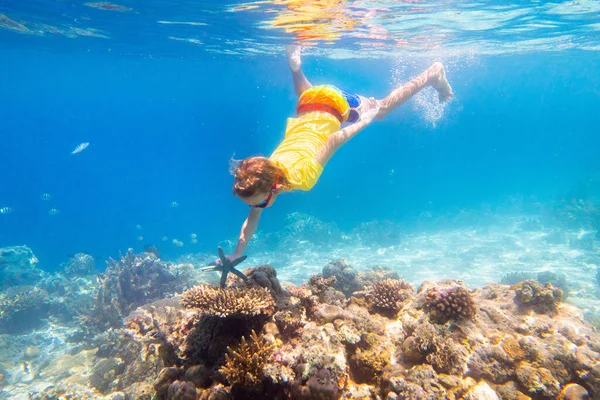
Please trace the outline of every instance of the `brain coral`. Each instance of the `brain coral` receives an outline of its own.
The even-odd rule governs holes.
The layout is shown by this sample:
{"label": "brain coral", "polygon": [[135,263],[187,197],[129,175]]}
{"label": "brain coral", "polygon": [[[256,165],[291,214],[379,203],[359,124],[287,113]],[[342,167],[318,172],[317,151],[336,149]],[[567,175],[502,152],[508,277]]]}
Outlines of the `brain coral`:
{"label": "brain coral", "polygon": [[182,293],[180,300],[184,307],[198,309],[202,314],[223,317],[236,316],[249,317],[261,315],[270,315],[274,312],[275,306],[275,302],[268,289],[264,288],[248,288],[232,287],[222,288],[204,284],[189,289]]}
{"label": "brain coral", "polygon": [[425,299],[427,308],[432,312],[434,317],[442,319],[465,319],[472,320],[476,317],[477,309],[472,296],[467,289],[460,286],[455,286],[448,288],[434,288],[427,290]]}

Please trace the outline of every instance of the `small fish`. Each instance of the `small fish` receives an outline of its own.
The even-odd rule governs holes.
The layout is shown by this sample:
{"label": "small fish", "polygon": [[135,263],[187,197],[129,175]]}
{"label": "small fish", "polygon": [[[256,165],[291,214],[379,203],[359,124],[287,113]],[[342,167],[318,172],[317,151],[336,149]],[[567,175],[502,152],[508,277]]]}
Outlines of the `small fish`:
{"label": "small fish", "polygon": [[168,237],[167,236],[163,236],[162,239],[163,243],[164,242],[168,241]]}
{"label": "small fish", "polygon": [[174,201],[170,203],[170,207],[175,208],[177,208],[179,206],[178,202]]}
{"label": "small fish", "polygon": [[180,241],[176,239],[173,239],[172,243],[178,247],[182,247],[184,245],[183,242]]}
{"label": "small fish", "polygon": [[128,7],[117,4],[115,4],[108,2],[87,2],[83,5],[90,7],[104,10],[120,12],[125,12],[130,11],[133,9]]}
{"label": "small fish", "polygon": [[86,149],[89,145],[91,143],[87,142],[84,142],[77,146],[71,153],[72,154],[77,154],[81,152]]}
{"label": "small fish", "polygon": [[30,373],[29,364],[27,361],[23,361],[21,365],[23,372],[27,373],[28,374]]}
{"label": "small fish", "polygon": [[42,201],[47,201],[52,199],[52,196],[51,195],[47,193],[43,193],[40,197]]}
{"label": "small fish", "polygon": [[191,240],[192,239],[196,239],[197,238],[197,234],[193,233],[190,235]]}
{"label": "small fish", "polygon": [[0,209],[0,214],[8,214],[14,211],[13,210],[11,207],[6,206],[1,208]]}
{"label": "small fish", "polygon": [[55,216],[60,214],[60,210],[53,208],[48,211],[48,214],[52,216]]}
{"label": "small fish", "polygon": [[198,243],[198,239],[194,238],[193,238],[189,241],[193,244],[197,244]]}
{"label": "small fish", "polygon": [[154,245],[145,245],[144,248],[144,252],[154,254],[158,258],[160,253],[158,247]]}
{"label": "small fish", "polygon": [[138,236],[137,239],[139,241],[143,241],[144,239],[144,237],[142,236]]}
{"label": "small fish", "polygon": [[142,230],[142,225],[141,224],[137,224],[136,227],[137,230]]}

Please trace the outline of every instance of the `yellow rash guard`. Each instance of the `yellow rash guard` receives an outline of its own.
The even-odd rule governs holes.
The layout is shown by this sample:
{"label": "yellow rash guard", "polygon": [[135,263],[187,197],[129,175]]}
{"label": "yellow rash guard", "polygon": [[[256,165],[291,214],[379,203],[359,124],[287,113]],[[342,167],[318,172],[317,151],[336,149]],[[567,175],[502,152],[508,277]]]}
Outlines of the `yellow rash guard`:
{"label": "yellow rash guard", "polygon": [[325,144],[330,135],[338,131],[341,127],[341,123],[348,118],[350,107],[343,93],[337,88],[328,85],[326,86],[315,86],[303,92],[298,101],[297,111],[300,115],[296,118],[289,118],[287,122],[285,137],[283,141],[271,155],[270,160],[278,164],[283,170],[293,190],[301,190],[308,191],[315,185],[324,168],[315,161],[315,157]]}

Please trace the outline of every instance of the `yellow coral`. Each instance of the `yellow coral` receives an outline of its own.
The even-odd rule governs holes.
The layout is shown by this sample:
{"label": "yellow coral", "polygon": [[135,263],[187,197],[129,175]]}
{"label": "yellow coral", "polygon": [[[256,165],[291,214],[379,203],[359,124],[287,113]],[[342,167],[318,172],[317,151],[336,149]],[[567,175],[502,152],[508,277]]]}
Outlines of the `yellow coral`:
{"label": "yellow coral", "polygon": [[234,350],[229,346],[225,364],[220,371],[231,384],[240,384],[244,386],[253,386],[259,383],[263,378],[267,361],[272,354],[275,346],[271,344],[262,337],[257,335],[255,331],[252,331],[249,342],[243,336],[238,347]]}
{"label": "yellow coral", "polygon": [[525,351],[522,349],[517,340],[511,337],[507,337],[503,340],[501,345],[507,355],[511,361],[518,361],[524,359],[526,355]]}

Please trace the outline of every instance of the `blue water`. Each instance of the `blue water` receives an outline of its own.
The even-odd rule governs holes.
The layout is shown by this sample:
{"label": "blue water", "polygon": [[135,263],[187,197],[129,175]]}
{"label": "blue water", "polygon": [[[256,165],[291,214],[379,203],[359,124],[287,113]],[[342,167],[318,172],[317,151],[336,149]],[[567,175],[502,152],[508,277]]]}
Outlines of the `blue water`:
{"label": "blue water", "polygon": [[[232,177],[228,172],[228,160],[259,154],[268,155],[282,138],[287,117],[292,117],[296,100],[281,40],[268,54],[236,55],[203,51],[201,47],[173,40],[151,41],[153,34],[114,39],[27,35],[0,29],[0,207],[9,206],[15,211],[0,217],[0,246],[30,245],[44,269],[53,270],[71,254],[84,251],[102,260],[132,247],[140,251],[145,244],[156,244],[167,259],[189,252],[212,252],[222,240],[235,240],[249,208],[231,194]],[[433,124],[412,100],[385,119],[368,127],[333,157],[314,190],[286,195],[263,214],[259,230],[276,233],[285,227],[287,215],[297,210],[349,230],[365,222],[384,219],[401,222],[425,212],[442,213],[489,204],[493,207],[508,196],[519,195],[539,201],[555,201],[579,189],[578,196],[598,195],[599,140],[597,124],[600,101],[600,62],[596,52],[574,48],[560,51],[528,51],[511,54],[472,54],[468,57],[443,56],[456,97],[445,109],[443,116]],[[392,73],[399,55],[390,49],[375,58],[338,59],[326,57],[335,44],[324,45],[322,54],[305,55],[304,70],[313,83],[329,83],[365,95],[382,97],[393,88]],[[432,55],[402,52],[407,78],[416,74],[436,58]],[[90,9],[90,16],[103,11],[104,28],[127,29],[115,23],[135,20],[135,15]],[[19,19],[35,11],[6,0],[0,3],[0,12]],[[217,15],[210,18],[229,28],[216,32],[223,35],[235,30]],[[89,148],[76,156],[70,153],[81,142],[90,142]],[[186,243],[181,249],[170,242],[174,237]],[[190,233],[197,233],[198,244],[189,244]],[[49,202],[39,199],[43,192],[53,195]],[[60,209],[60,215],[48,215],[50,208]]]}

